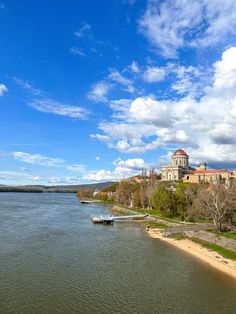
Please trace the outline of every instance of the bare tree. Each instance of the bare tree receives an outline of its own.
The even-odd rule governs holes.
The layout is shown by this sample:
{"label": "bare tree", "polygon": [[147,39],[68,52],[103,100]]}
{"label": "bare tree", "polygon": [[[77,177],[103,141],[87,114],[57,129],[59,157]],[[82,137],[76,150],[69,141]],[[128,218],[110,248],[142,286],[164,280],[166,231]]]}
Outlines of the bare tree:
{"label": "bare tree", "polygon": [[127,180],[123,180],[119,182],[119,183],[116,190],[116,200],[120,205],[124,205],[128,207],[133,207],[134,203],[134,194],[138,187],[137,183],[134,181]]}
{"label": "bare tree", "polygon": [[147,196],[146,198],[147,188],[148,180],[147,173],[147,169],[145,168],[143,169],[142,170],[140,184],[140,200],[142,208],[146,208],[147,204]]}
{"label": "bare tree", "polygon": [[201,212],[205,212],[206,216],[210,216],[213,220],[217,230],[221,231],[226,224],[228,228],[229,227],[233,213],[235,209],[236,201],[236,195],[235,190],[222,184],[215,184],[217,185],[204,186],[200,186],[195,200],[195,207],[198,203]]}

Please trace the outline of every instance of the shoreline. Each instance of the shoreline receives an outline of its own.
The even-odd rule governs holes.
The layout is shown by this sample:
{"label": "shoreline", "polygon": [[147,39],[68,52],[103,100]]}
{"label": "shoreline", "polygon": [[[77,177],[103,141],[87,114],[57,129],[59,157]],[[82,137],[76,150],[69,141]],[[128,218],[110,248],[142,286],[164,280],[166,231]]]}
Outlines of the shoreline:
{"label": "shoreline", "polygon": [[216,252],[209,249],[203,247],[199,244],[194,242],[189,239],[185,239],[177,240],[173,238],[163,237],[159,229],[150,228],[147,233],[151,238],[158,239],[167,243],[197,258],[218,270],[225,273],[232,278],[236,280],[236,261],[225,258]]}
{"label": "shoreline", "polygon": [[[236,280],[236,261],[226,258],[214,251],[206,248],[197,243],[194,242],[189,239],[184,239],[178,240],[170,237],[166,237],[162,235],[163,229],[151,227],[147,229],[143,226],[146,230],[146,232],[150,237],[154,239],[158,239],[183,251],[195,257],[211,266],[217,270],[223,272],[227,275]],[[117,213],[132,212],[132,210],[127,209],[114,205],[110,210],[111,212],[114,211]],[[131,221],[138,223],[142,226],[142,220],[137,221],[133,220]]]}

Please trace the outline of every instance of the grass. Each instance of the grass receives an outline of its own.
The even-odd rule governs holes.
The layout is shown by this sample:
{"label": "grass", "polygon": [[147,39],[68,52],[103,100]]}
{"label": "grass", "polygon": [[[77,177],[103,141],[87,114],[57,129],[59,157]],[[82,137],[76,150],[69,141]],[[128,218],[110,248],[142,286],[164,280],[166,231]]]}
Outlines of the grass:
{"label": "grass", "polygon": [[201,245],[206,248],[216,252],[223,256],[223,257],[236,261],[236,252],[232,251],[233,250],[226,249],[218,245],[211,243],[195,238],[190,238],[190,240]]}
{"label": "grass", "polygon": [[201,245],[201,246],[216,252],[225,258],[230,259],[236,261],[236,252],[233,251],[222,247],[216,244],[211,243],[197,238],[192,238],[182,235],[184,234],[179,233],[172,236],[177,240],[182,240],[187,239],[191,240],[191,241]]}
{"label": "grass", "polygon": [[142,214],[146,213],[150,215],[151,216],[162,219],[166,221],[180,223],[180,217],[176,216],[178,217],[169,218],[165,216],[162,212],[155,210],[142,209],[136,208],[131,208],[129,209]]}
{"label": "grass", "polygon": [[236,240],[236,233],[224,232],[223,232],[219,235],[221,235],[228,238]]}
{"label": "grass", "polygon": [[164,224],[159,223],[154,221],[149,221],[151,222],[146,222],[143,224],[147,227],[158,228],[163,229],[170,228],[170,227]]}
{"label": "grass", "polygon": [[208,229],[205,231],[213,233],[219,236],[223,236],[230,239],[236,240],[236,233],[226,232],[218,232],[217,230],[213,229]]}
{"label": "grass", "polygon": [[112,205],[116,203],[112,200],[106,200],[98,199],[94,199],[93,200],[101,202],[99,203],[108,204],[112,204]]}

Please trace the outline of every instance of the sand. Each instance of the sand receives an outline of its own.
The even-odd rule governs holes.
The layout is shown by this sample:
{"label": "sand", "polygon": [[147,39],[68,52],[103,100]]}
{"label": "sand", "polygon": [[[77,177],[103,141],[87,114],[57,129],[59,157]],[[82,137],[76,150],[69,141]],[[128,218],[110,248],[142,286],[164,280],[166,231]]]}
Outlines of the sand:
{"label": "sand", "polygon": [[188,239],[178,240],[175,239],[162,236],[162,235],[159,229],[150,228],[148,231],[149,236],[153,238],[161,239],[161,240],[182,250],[194,256],[207,263],[218,270],[221,271],[235,279],[236,279],[236,261],[231,260],[223,257],[219,254],[215,252],[203,247],[199,244],[195,243]]}

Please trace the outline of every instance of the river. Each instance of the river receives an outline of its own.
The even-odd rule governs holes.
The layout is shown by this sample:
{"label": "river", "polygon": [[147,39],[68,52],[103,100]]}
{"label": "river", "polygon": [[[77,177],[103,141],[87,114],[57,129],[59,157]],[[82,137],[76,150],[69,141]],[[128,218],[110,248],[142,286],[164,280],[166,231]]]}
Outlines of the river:
{"label": "river", "polygon": [[236,283],[232,279],[185,253],[158,240],[149,238],[144,229],[137,224],[128,222],[115,222],[113,226],[107,225],[94,225],[89,221],[92,214],[106,213],[106,206],[95,204],[80,204],[75,194],[25,193],[0,193],[0,314],[14,313],[21,314],[46,313],[151,313],[192,313],[235,313],[236,305]]}

